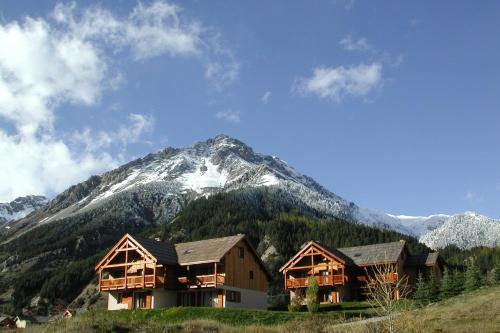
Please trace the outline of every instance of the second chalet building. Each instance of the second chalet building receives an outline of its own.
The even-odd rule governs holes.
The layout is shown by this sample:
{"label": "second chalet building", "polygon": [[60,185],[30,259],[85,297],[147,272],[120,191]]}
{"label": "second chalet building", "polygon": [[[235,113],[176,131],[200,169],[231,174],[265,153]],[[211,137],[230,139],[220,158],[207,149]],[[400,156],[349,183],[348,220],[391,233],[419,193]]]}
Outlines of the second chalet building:
{"label": "second chalet building", "polygon": [[99,291],[108,292],[108,310],[129,309],[146,309],[176,306],[195,306],[248,308],[267,309],[267,292],[270,276],[254,249],[244,235],[240,235],[185,243],[171,244],[126,234],[95,267],[99,277]]}
{"label": "second chalet building", "polygon": [[394,266],[392,276],[387,279],[396,281],[399,277],[405,276],[410,286],[414,286],[416,277],[420,271],[425,275],[434,274],[439,281],[441,274],[442,264],[437,253],[431,253],[424,255],[411,255],[404,241],[343,248],[334,248],[314,241],[307,244],[279,270],[284,276],[285,289],[289,290],[291,298],[298,294],[303,295],[308,285],[308,277],[314,277],[320,286],[319,295],[321,303],[336,303],[348,300],[359,300],[364,298],[364,287],[367,282],[367,274],[372,274],[374,265],[389,264]]}

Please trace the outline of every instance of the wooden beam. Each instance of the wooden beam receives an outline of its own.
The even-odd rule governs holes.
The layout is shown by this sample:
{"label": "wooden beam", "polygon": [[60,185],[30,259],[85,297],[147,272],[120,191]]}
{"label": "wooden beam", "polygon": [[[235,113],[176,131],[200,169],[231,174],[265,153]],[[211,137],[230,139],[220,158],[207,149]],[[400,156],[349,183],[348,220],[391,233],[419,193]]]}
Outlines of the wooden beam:
{"label": "wooden beam", "polygon": [[145,275],[146,265],[147,264],[143,263],[142,281],[142,288],[145,288]]}
{"label": "wooden beam", "polygon": [[214,276],[215,286],[217,289],[217,263],[214,263]]}
{"label": "wooden beam", "polygon": [[141,252],[138,247],[127,247],[125,248],[121,248],[114,251],[118,252],[122,252],[130,250],[137,250]]}
{"label": "wooden beam", "polygon": [[[125,266],[124,268],[125,274],[124,272],[125,280],[125,290],[127,287],[127,267],[129,266]],[[125,263],[128,264],[128,251],[125,251]]]}
{"label": "wooden beam", "polygon": [[[149,264],[154,264],[154,262],[148,261],[135,261],[137,262],[133,262],[116,264],[102,266],[102,269],[111,268],[123,267],[128,266],[140,265],[144,263]],[[161,267],[160,265],[159,267]]]}

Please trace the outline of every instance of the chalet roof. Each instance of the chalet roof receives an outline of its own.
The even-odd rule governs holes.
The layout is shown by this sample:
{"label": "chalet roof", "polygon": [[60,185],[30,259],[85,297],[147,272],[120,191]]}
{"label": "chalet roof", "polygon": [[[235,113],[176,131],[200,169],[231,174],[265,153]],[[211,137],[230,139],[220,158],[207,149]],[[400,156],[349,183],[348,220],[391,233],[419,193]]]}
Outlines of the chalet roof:
{"label": "chalet roof", "polygon": [[342,252],[338,249],[324,244],[322,243],[316,242],[314,242],[318,244],[333,255],[338,258],[344,261],[346,265],[354,265],[354,261],[348,256]]}
{"label": "chalet roof", "polygon": [[388,262],[393,262],[397,261],[405,246],[405,241],[396,241],[398,242],[385,243],[343,248],[336,249],[345,256],[349,258],[352,263],[359,266],[373,265],[374,264]]}
{"label": "chalet roof", "polygon": [[197,263],[212,262],[218,261],[233,247],[241,240],[245,238],[245,236],[241,234],[231,236],[198,241],[174,244],[177,255],[178,262],[180,265],[184,265]]}
{"label": "chalet roof", "polygon": [[431,253],[420,255],[410,255],[405,263],[410,266],[415,266],[419,267],[424,266],[434,266],[438,261],[438,254],[437,252],[433,252]]}
{"label": "chalet roof", "polygon": [[162,242],[138,236],[132,236],[132,238],[136,240],[142,247],[157,259],[159,263],[166,264],[177,264],[177,256],[174,245],[170,243],[166,242]]}

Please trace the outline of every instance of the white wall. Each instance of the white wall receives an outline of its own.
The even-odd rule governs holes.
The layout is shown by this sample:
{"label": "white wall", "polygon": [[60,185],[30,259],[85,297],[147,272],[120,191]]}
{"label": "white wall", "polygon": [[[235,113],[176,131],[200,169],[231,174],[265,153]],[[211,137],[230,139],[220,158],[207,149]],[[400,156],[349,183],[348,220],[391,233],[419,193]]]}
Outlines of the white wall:
{"label": "white wall", "polygon": [[177,294],[175,291],[171,291],[162,289],[154,289],[152,295],[152,308],[157,308],[172,307],[177,306]]}
{"label": "white wall", "polygon": [[118,294],[109,292],[108,295],[108,310],[116,310],[127,309],[128,307],[128,305],[124,303],[118,303]]}
{"label": "white wall", "polygon": [[267,301],[267,293],[265,292],[247,289],[238,288],[226,286],[223,286],[221,289],[236,291],[239,291],[241,294],[241,303],[230,302],[226,301],[226,296],[224,292],[224,308],[236,308],[259,309],[267,309],[268,306]]}

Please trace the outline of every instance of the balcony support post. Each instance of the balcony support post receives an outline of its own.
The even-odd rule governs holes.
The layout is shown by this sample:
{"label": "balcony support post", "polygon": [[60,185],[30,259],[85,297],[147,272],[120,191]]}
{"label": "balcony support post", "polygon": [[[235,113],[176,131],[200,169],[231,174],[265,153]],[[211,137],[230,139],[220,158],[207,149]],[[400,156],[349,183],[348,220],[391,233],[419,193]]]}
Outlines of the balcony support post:
{"label": "balcony support post", "polygon": [[145,275],[146,265],[147,264],[143,263],[142,279],[142,287],[144,290],[145,286]]}
{"label": "balcony support post", "polygon": [[124,267],[125,286],[125,289],[127,289],[127,276],[128,260],[128,244],[125,246],[127,247],[125,253],[125,263],[126,265]]}
{"label": "balcony support post", "polygon": [[99,291],[102,291],[102,284],[101,286],[102,282],[102,269],[99,269],[99,285],[98,283],[99,287]]}
{"label": "balcony support post", "polygon": [[156,262],[154,262],[153,277],[153,288],[156,288]]}
{"label": "balcony support post", "polygon": [[214,265],[214,278],[215,288],[217,288],[217,262],[215,262]]}

